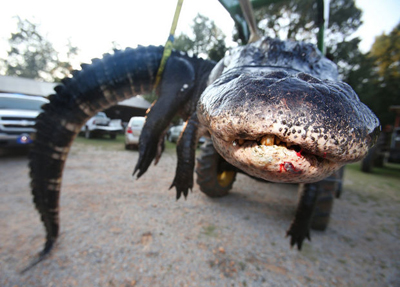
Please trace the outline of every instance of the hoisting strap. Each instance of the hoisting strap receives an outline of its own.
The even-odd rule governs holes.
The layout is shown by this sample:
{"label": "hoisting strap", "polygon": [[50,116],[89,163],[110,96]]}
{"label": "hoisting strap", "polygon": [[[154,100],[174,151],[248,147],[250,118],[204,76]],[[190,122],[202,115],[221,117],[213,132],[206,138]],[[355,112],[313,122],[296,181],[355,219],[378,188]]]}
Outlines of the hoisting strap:
{"label": "hoisting strap", "polygon": [[172,48],[174,40],[174,36],[178,21],[181,9],[183,2],[183,0],[178,0],[170,32],[169,36],[164,48],[163,54],[159,68],[157,72],[156,81],[153,89],[153,93],[156,90],[161,80],[162,75],[167,61],[172,52]]}

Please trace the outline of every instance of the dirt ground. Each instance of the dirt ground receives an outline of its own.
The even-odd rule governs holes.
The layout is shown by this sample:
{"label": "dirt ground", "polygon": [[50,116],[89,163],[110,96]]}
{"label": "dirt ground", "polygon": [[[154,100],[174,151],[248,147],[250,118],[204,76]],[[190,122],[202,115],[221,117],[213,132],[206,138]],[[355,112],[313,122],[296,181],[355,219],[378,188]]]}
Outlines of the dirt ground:
{"label": "dirt ground", "polygon": [[[134,180],[131,175],[138,156],[137,151],[103,149],[76,143],[72,149],[65,168],[61,200],[61,234],[57,246],[48,258],[23,274],[19,273],[43,247],[45,233],[33,204],[29,188],[29,173],[26,156],[0,156],[0,286],[267,286],[400,286],[400,179],[391,181],[388,187],[374,179],[369,175],[355,176],[355,171],[346,171],[343,196],[335,202],[329,227],[325,232],[312,232],[312,242],[306,241],[301,252],[289,246],[289,239],[284,237],[294,214],[297,198],[297,186],[259,182],[239,174],[229,197],[211,199],[202,194],[197,185],[187,199],[175,201],[175,190],[168,190],[175,172],[176,157],[173,150],[166,151],[157,167],[152,166],[142,178]],[[368,180],[372,180],[372,184],[364,184]]]}

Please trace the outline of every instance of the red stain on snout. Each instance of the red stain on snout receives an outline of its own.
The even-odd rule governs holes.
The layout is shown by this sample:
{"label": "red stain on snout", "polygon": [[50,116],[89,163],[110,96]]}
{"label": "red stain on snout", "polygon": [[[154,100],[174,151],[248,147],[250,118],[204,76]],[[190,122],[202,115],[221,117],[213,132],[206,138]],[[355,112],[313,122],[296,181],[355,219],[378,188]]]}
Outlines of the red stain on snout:
{"label": "red stain on snout", "polygon": [[299,152],[296,152],[296,154],[299,158],[300,157],[303,155],[301,153],[303,152],[302,148]]}
{"label": "red stain on snout", "polygon": [[280,174],[283,170],[284,171],[296,174],[300,174],[301,172],[301,170],[295,168],[293,164],[290,162],[285,162],[279,165],[280,171],[279,170]]}

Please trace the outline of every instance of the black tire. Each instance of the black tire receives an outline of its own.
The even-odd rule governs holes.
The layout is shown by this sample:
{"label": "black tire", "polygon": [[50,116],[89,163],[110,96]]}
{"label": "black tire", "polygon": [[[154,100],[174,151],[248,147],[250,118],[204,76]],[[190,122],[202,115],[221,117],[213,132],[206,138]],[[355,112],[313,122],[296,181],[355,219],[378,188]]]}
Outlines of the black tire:
{"label": "black tire", "polygon": [[90,139],[94,136],[93,135],[87,126],[85,129],[85,137],[86,139]]}
{"label": "black tire", "polygon": [[110,133],[110,139],[116,139],[117,134],[115,133]]}
{"label": "black tire", "polygon": [[319,182],[312,184],[317,186],[319,194],[311,223],[311,228],[315,230],[324,231],[327,227],[329,223],[331,211],[332,211],[334,199],[335,197],[339,197],[342,191],[342,186],[344,167],[335,172],[330,176]]}
{"label": "black tire", "polygon": [[378,153],[375,157],[373,166],[379,168],[385,167],[384,166],[385,157],[383,153]]}
{"label": "black tire", "polygon": [[374,165],[377,148],[375,146],[369,150],[367,156],[362,160],[361,165],[361,171],[367,173],[371,173],[373,169]]}
{"label": "black tire", "polygon": [[217,152],[214,148],[211,140],[207,139],[205,143],[201,146],[201,153],[199,158],[197,158],[197,164],[196,168],[197,178],[197,183],[200,187],[200,190],[208,196],[211,197],[219,197],[226,196],[232,188],[234,182],[236,178],[236,172],[235,168],[224,160]]}

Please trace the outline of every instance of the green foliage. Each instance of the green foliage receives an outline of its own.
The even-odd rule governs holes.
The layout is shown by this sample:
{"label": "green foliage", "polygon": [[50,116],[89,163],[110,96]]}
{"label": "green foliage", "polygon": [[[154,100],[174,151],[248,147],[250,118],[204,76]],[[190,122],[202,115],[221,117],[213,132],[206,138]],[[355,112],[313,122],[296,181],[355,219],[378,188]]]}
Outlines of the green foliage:
{"label": "green foliage", "polygon": [[184,52],[192,51],[194,46],[194,41],[184,34],[180,34],[175,40],[173,44],[174,49],[181,51],[186,51]]}
{"label": "green foliage", "polygon": [[373,110],[380,120],[382,126],[389,125],[393,125],[395,116],[394,112],[389,112],[390,105],[400,105],[400,24],[388,35],[384,34],[376,38],[374,45],[369,53],[363,54],[358,51],[352,61],[354,63],[353,67],[345,77],[345,81],[350,84],[357,93],[362,101],[366,104]]}
{"label": "green foliage", "polygon": [[[288,39],[293,39],[299,41],[306,41],[316,44],[320,21],[318,10],[320,8],[317,0],[283,0],[281,1],[272,1],[266,6],[255,10],[255,16],[260,30],[263,35],[275,38]],[[328,26],[325,32],[325,44],[328,58],[338,64],[340,74],[345,76],[354,65],[352,61],[354,53],[358,53],[358,47],[359,39],[347,40],[358,28],[362,24],[361,19],[361,10],[355,6],[355,0],[331,0]]]}
{"label": "green foliage", "polygon": [[[318,29],[319,22],[318,15],[318,4],[316,0],[284,0],[280,1],[272,1],[271,4],[255,10],[255,14],[256,20],[259,24],[260,29],[265,36],[278,37],[284,39],[291,39],[309,41],[316,43],[316,36]],[[332,38],[333,43],[343,39],[353,33],[361,24],[361,10],[356,7],[354,0],[330,0],[330,11],[328,28],[327,33],[328,38]]]}
{"label": "green foliage", "polygon": [[383,77],[391,77],[395,78],[400,79],[400,22],[393,30],[389,35],[382,34],[381,36],[377,37],[372,47],[370,54],[375,60],[375,63],[379,69],[378,74]]}
{"label": "green foliage", "polygon": [[[2,69],[6,75],[16,76],[37,79],[43,79],[49,81],[56,81],[66,76],[72,69],[68,61],[60,61],[58,52],[57,52],[49,41],[38,32],[38,25],[28,20],[17,17],[17,30],[11,34],[8,41],[10,46],[7,59],[2,59],[0,62],[2,66]],[[69,42],[67,45],[68,48],[67,57],[69,59],[78,53],[78,49]]]}
{"label": "green foliage", "polygon": [[316,31],[317,9],[317,1],[313,0],[307,0],[291,1],[286,0],[282,1],[274,2],[268,5],[256,10],[255,13],[256,20],[259,24],[259,28],[263,35],[269,36],[275,38],[303,40],[310,40],[315,38]]}
{"label": "green foliage", "polygon": [[216,26],[214,22],[208,18],[199,14],[194,18],[194,22],[191,28],[193,33],[192,37],[184,34],[179,35],[176,39],[174,43],[174,49],[187,52],[190,52],[196,55],[204,55],[208,57],[208,59],[216,61],[220,60],[224,55],[226,50],[225,41],[225,36],[220,29]]}
{"label": "green foliage", "polygon": [[157,100],[158,97],[156,93],[154,92],[150,92],[152,93],[143,94],[142,97],[149,102],[152,103]]}
{"label": "green foliage", "polygon": [[328,38],[331,37],[331,38],[338,37],[338,40],[335,41],[335,43],[345,41],[347,37],[351,35],[360,27],[362,23],[361,19],[362,11],[355,6],[355,0],[330,0],[330,10],[329,17],[328,34]]}

